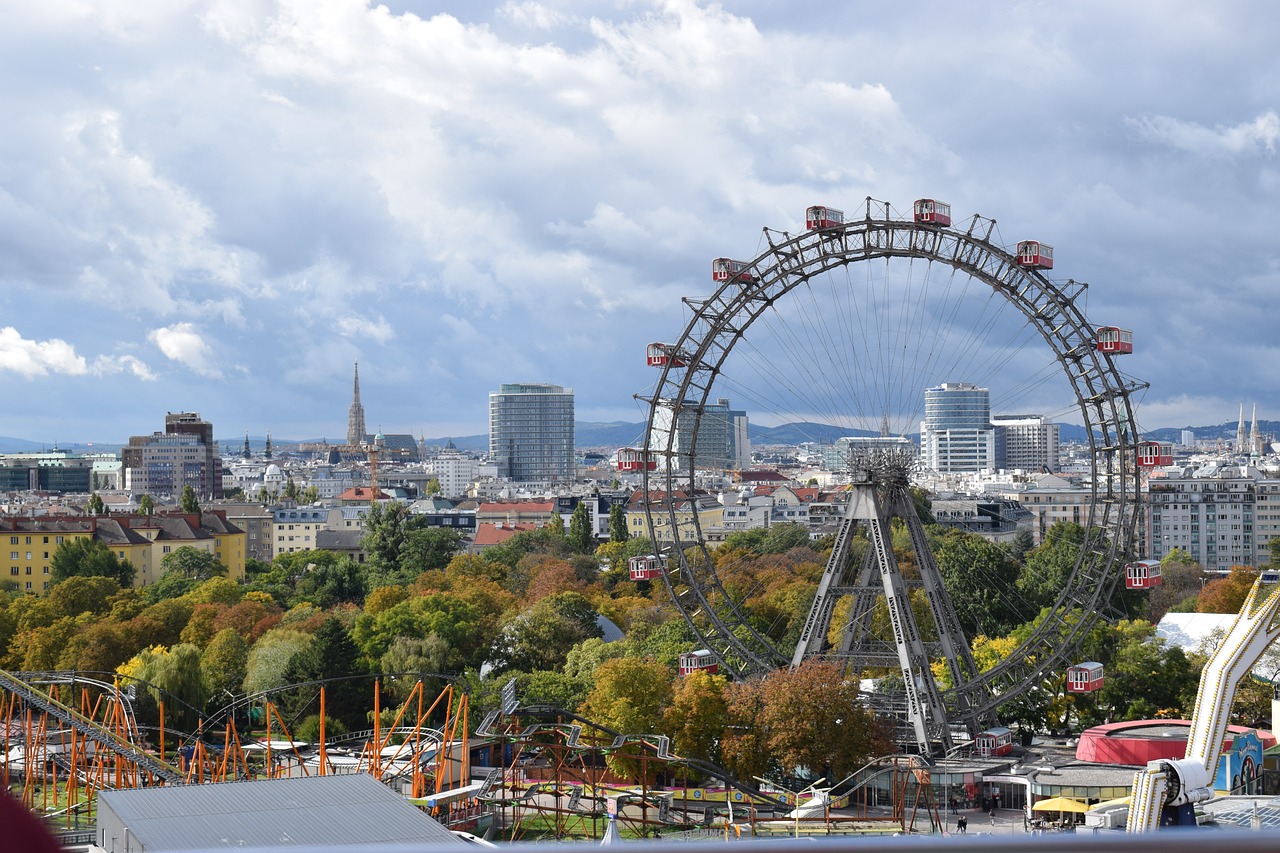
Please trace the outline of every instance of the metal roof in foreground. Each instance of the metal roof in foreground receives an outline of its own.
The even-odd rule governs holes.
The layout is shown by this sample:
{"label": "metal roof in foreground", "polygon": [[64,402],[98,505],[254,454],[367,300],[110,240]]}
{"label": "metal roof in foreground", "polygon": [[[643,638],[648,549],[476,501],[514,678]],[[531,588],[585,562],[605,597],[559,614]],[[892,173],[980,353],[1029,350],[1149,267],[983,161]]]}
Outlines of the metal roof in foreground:
{"label": "metal roof in foreground", "polygon": [[[450,831],[367,774],[354,774],[150,788],[101,791],[98,842],[111,817],[101,812],[108,809],[128,831],[132,849],[149,853],[230,848],[258,849],[291,847],[309,850],[322,847],[382,849],[403,844],[456,846],[462,843]],[[118,841],[116,850],[126,849]]]}

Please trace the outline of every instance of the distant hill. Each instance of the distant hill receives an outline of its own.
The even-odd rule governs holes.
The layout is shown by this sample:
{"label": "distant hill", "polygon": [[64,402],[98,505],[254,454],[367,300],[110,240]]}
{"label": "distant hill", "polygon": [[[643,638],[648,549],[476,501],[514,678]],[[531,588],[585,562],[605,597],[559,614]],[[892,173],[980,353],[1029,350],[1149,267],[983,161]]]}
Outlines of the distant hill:
{"label": "distant hill", "polygon": [[22,439],[4,436],[0,436],[0,453],[37,453],[51,449],[51,445]]}

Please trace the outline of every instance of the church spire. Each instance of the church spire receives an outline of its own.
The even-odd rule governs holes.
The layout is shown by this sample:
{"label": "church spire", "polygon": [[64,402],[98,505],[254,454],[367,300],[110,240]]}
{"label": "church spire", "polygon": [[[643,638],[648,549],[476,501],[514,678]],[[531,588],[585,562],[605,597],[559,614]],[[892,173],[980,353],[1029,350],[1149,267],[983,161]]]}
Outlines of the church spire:
{"label": "church spire", "polygon": [[1262,451],[1260,435],[1255,402],[1253,405],[1252,416],[1252,424],[1249,442],[1250,455],[1260,456]]}
{"label": "church spire", "polygon": [[352,446],[359,445],[365,442],[367,434],[365,424],[364,410],[360,400],[358,365],[358,360],[355,365],[353,388],[353,401],[349,409],[347,435],[347,444]]}
{"label": "church spire", "polygon": [[1246,444],[1247,436],[1243,408],[1243,404],[1241,401],[1235,448],[1236,454],[1247,452]]}

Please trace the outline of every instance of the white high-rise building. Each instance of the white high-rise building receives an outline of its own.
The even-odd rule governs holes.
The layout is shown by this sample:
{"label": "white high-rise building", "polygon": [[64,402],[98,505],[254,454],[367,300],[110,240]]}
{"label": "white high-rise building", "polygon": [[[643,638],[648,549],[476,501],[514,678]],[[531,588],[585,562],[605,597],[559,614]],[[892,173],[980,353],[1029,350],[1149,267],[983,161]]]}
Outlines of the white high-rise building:
{"label": "white high-rise building", "polygon": [[996,450],[995,431],[991,424],[989,390],[969,383],[946,383],[925,390],[925,418],[921,425],[921,456],[924,466],[939,473],[974,472],[994,469],[996,465]]}
{"label": "white high-rise building", "polygon": [[490,457],[497,463],[499,476],[517,482],[538,482],[561,483],[572,482],[574,474],[574,395],[572,389],[550,384],[502,384],[499,391],[490,393]]}
{"label": "white high-rise building", "polygon": [[1007,470],[1040,471],[1046,469],[1053,472],[1059,469],[1059,424],[1049,422],[1041,415],[996,415],[990,419],[996,435],[996,468]]}

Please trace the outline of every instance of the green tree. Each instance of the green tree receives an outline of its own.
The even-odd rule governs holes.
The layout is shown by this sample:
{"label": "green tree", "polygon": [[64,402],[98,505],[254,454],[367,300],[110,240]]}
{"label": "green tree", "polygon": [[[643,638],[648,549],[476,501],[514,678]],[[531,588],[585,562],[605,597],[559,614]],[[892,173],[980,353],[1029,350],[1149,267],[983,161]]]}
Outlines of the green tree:
{"label": "green tree", "polygon": [[674,693],[671,704],[665,709],[663,717],[663,730],[673,738],[675,752],[684,757],[719,762],[719,745],[729,724],[729,708],[727,694],[727,681],[724,676],[698,670],[680,679]]}
{"label": "green tree", "polygon": [[1019,596],[1011,595],[1020,574],[1020,567],[1005,548],[978,536],[957,531],[949,531],[935,550],[936,561],[963,631],[969,637],[979,635],[998,636],[1007,633],[1033,615],[1022,610],[1024,604]]}
{"label": "green tree", "polygon": [[121,591],[120,583],[114,578],[103,576],[74,576],[58,582],[51,587],[46,597],[56,616],[79,616],[86,613],[97,615],[109,613],[112,598]]}
{"label": "green tree", "polygon": [[442,490],[440,482],[437,477],[433,477],[428,480],[423,489],[424,496],[431,497],[441,494]]}
{"label": "green tree", "polygon": [[213,553],[190,546],[180,546],[161,558],[161,565],[164,572],[173,572],[194,580],[202,582],[211,578],[226,575],[227,567],[218,561]]}
{"label": "green tree", "polygon": [[1052,604],[1060,591],[1064,588],[1077,562],[1085,534],[1084,528],[1073,522],[1059,521],[1049,528],[1042,543],[1027,554],[1022,573],[1016,585],[1028,604],[1028,609],[1037,610]]}
{"label": "green tree", "polygon": [[574,550],[584,554],[593,551],[595,546],[595,538],[592,526],[591,515],[585,499],[579,501],[570,519],[568,535],[569,544]]}
{"label": "green tree", "polygon": [[450,649],[447,641],[435,634],[430,634],[425,637],[396,636],[381,658],[381,671],[389,676],[385,684],[398,701],[406,701],[419,680],[423,680],[424,686],[434,686],[436,680],[429,678],[430,674],[444,673]]}
{"label": "green tree", "polygon": [[244,688],[245,693],[255,693],[283,686],[289,683],[285,678],[285,672],[293,656],[307,649],[313,641],[313,636],[291,628],[276,628],[267,632],[251,647],[247,661]]}
{"label": "green tree", "polygon": [[299,499],[299,503],[303,505],[313,505],[319,500],[319,492],[317,486],[309,486],[301,492]]}
{"label": "green tree", "polygon": [[361,604],[365,595],[363,570],[352,558],[321,551],[306,551],[318,559],[297,580],[295,588],[297,601],[309,602],[321,608],[327,609],[342,603]]}
{"label": "green tree", "polygon": [[240,690],[247,674],[249,644],[238,632],[231,628],[224,628],[216,633],[205,647],[201,655],[201,665],[207,691],[215,700],[225,692],[234,694]]}
{"label": "green tree", "polygon": [[183,513],[198,515],[201,511],[194,488],[189,484],[183,486],[180,498],[180,505]]}
{"label": "green tree", "polygon": [[283,487],[282,497],[287,500],[296,502],[300,495],[300,490],[298,484],[290,476]]}
{"label": "green tree", "polygon": [[408,512],[407,507],[397,503],[379,503],[375,502],[365,517],[361,546],[369,556],[365,566],[372,586],[392,585],[411,582],[416,575],[403,571],[402,554],[411,532],[425,527],[425,518]]}
{"label": "green tree", "polygon": [[94,492],[87,501],[86,510],[91,516],[99,516],[105,514],[105,506],[101,496]]}
{"label": "green tree", "polygon": [[611,506],[608,519],[608,523],[611,542],[626,542],[630,537],[625,509],[622,504],[616,503]]}
{"label": "green tree", "polygon": [[448,567],[452,559],[461,552],[465,544],[462,536],[457,530],[443,527],[416,527],[407,532],[400,555],[399,568],[401,577],[414,578],[425,571],[443,570]]}
{"label": "green tree", "polygon": [[139,511],[142,515],[149,516],[153,514],[155,509],[154,499],[148,494],[143,494],[139,500]]}
{"label": "green tree", "polygon": [[490,659],[495,671],[515,670],[527,672],[562,669],[570,650],[585,639],[602,636],[602,630],[597,623],[598,613],[580,593],[563,592],[546,596],[524,613],[518,615],[507,623],[494,643]]}
{"label": "green tree", "polygon": [[179,644],[167,650],[148,655],[141,666],[133,673],[145,683],[144,687],[156,702],[164,702],[166,723],[182,731],[192,732],[196,730],[200,714],[208,698],[202,669],[199,649],[189,644]]}
{"label": "green tree", "polygon": [[[371,685],[364,679],[353,677],[366,674],[367,670],[361,664],[359,651],[346,629],[337,618],[329,618],[319,629],[309,647],[292,657],[285,669],[286,683],[300,683],[325,680],[325,715],[340,720],[350,730],[365,724],[365,710],[372,706]],[[319,710],[316,688],[303,688],[289,705],[294,715],[299,716],[309,710]]]}
{"label": "green tree", "polygon": [[586,718],[619,732],[630,734],[656,733],[661,729],[663,712],[670,700],[674,673],[669,667],[651,660],[636,658],[618,658],[604,662],[595,670],[595,683],[579,710]]}
{"label": "green tree", "polygon": [[51,580],[55,585],[62,581],[75,576],[92,576],[112,578],[122,587],[131,586],[137,571],[127,560],[120,559],[104,542],[85,537],[65,541],[55,549],[50,560]]}

